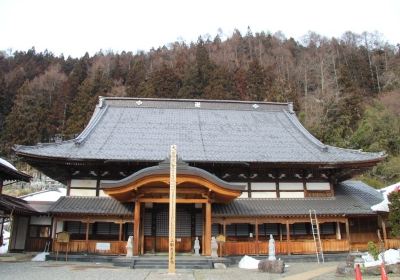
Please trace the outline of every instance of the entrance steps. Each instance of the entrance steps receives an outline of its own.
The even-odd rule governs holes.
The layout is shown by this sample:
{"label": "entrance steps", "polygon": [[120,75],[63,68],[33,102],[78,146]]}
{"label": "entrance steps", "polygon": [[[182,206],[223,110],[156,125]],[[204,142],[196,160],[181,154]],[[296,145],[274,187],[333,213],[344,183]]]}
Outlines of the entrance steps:
{"label": "entrance steps", "polygon": [[[162,256],[155,255],[132,257],[129,258],[121,256],[110,256],[94,255],[86,254],[88,255],[68,254],[68,261],[95,262],[107,262],[111,263],[115,266],[124,267],[129,267],[135,269],[168,269],[168,256],[160,255]],[[228,258],[224,258],[212,259],[208,257],[187,255],[176,256],[176,269],[213,269],[215,263],[223,263],[227,266],[231,265],[231,260]],[[55,260],[55,254],[51,254],[47,256],[46,260]],[[62,253],[57,260],[61,261],[65,261]]]}
{"label": "entrance steps", "polygon": [[[168,257],[152,256],[140,256],[142,257],[124,258],[117,258],[113,260],[114,266],[121,266],[130,267],[134,269],[168,269]],[[177,256],[176,261],[176,269],[212,269],[215,263],[223,263],[228,267],[231,260],[224,258],[213,259],[205,257],[183,256]]]}

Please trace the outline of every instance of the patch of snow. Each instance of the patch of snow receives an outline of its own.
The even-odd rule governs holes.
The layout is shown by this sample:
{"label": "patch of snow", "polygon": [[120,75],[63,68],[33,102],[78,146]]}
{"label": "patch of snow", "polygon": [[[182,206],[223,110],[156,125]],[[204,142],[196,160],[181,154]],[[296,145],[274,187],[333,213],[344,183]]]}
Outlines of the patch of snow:
{"label": "patch of snow", "polygon": [[43,252],[36,255],[36,256],[31,259],[31,261],[37,262],[44,261],[46,260],[46,256],[50,254],[47,252]]}
{"label": "patch of snow", "polygon": [[378,260],[374,260],[373,256],[368,253],[362,255],[361,257],[363,258],[365,267],[371,267],[381,265],[382,261],[382,254],[384,257],[385,264],[393,264],[400,263],[400,250],[390,249],[384,252],[378,256]]}
{"label": "patch of snow", "polygon": [[245,255],[240,261],[238,265],[239,268],[248,269],[258,269],[258,265],[260,261],[256,259],[249,256]]}
{"label": "patch of snow", "polygon": [[1,158],[0,159],[0,164],[1,164],[17,171],[17,170],[12,164],[5,160]]}
{"label": "patch of snow", "polygon": [[376,191],[382,193],[384,200],[381,202],[375,205],[371,206],[371,208],[373,211],[384,212],[389,212],[389,203],[388,196],[391,192],[396,191],[400,191],[400,182],[397,183],[389,186]]}
{"label": "patch of snow", "polygon": [[26,195],[22,198],[27,201],[57,201],[60,197],[65,196],[66,196],[66,188],[59,188],[56,190],[43,191],[35,193],[34,193],[27,195]]}
{"label": "patch of snow", "polygon": [[10,233],[8,231],[4,230],[3,231],[3,241],[4,245],[3,243],[2,247],[0,243],[0,254],[4,254],[8,252],[8,248],[9,242]]}

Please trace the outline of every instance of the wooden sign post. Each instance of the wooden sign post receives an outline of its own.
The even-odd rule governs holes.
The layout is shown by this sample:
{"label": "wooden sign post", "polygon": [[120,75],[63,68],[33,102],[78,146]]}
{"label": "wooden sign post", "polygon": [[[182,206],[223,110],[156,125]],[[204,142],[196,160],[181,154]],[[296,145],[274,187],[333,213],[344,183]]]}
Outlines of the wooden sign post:
{"label": "wooden sign post", "polygon": [[175,238],[176,216],[176,166],[177,156],[176,145],[172,145],[170,153],[170,188],[169,211],[169,256],[168,273],[175,273]]}

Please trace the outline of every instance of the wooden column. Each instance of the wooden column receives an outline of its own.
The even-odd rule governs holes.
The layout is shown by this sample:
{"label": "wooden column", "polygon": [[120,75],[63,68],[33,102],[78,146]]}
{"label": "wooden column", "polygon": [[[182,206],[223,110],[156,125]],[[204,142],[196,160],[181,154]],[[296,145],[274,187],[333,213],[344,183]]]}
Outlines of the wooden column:
{"label": "wooden column", "polygon": [[89,221],[86,221],[86,231],[85,236],[86,246],[86,250],[89,254],[89,229],[90,225]]}
{"label": "wooden column", "polygon": [[3,180],[0,179],[0,196],[2,194],[3,184]]}
{"label": "wooden column", "polygon": [[342,239],[341,234],[340,226],[340,222],[336,222],[336,238],[337,240],[341,240]]}
{"label": "wooden column", "polygon": [[122,234],[123,228],[123,224],[121,221],[119,224],[119,241],[122,241]]}
{"label": "wooden column", "polygon": [[140,254],[143,255],[144,253],[144,223],[145,207],[142,207],[141,210],[141,215],[140,234]]}
{"label": "wooden column", "polygon": [[287,242],[287,252],[289,256],[291,254],[290,245],[290,226],[289,221],[286,221],[286,226]]}
{"label": "wooden column", "polygon": [[348,240],[349,252],[351,249],[351,244],[350,231],[348,218],[346,218],[345,226],[346,228],[346,232],[347,242]]}
{"label": "wooden column", "polygon": [[387,239],[387,235],[386,226],[385,222],[383,218],[381,218],[381,223],[382,227],[383,237],[385,246],[386,248]]}
{"label": "wooden column", "polygon": [[208,201],[205,205],[205,240],[204,255],[209,256],[211,255],[211,203],[209,202]]}
{"label": "wooden column", "polygon": [[203,220],[202,227],[202,243],[201,245],[202,255],[206,255],[205,252],[205,226],[206,222],[205,224],[206,216],[206,209],[205,204],[202,204],[202,216]]}
{"label": "wooden column", "polygon": [[133,248],[133,254],[134,256],[138,256],[140,251],[140,210],[141,206],[139,205],[142,204],[138,201],[135,202],[134,215],[134,231],[133,236],[134,234],[133,243],[134,241]]}
{"label": "wooden column", "polygon": [[258,225],[258,221],[256,217],[255,222],[255,234],[256,250],[256,255],[259,255],[259,236]]}

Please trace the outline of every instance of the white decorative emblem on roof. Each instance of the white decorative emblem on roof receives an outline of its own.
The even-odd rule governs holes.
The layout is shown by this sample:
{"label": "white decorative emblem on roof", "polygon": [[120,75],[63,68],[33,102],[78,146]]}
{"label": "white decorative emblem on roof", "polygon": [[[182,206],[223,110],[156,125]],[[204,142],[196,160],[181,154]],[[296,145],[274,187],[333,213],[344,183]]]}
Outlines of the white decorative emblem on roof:
{"label": "white decorative emblem on roof", "polygon": [[139,101],[136,101],[136,103],[139,107],[143,102],[141,100],[137,100]]}
{"label": "white decorative emblem on roof", "polygon": [[254,104],[251,106],[255,109],[259,108],[259,105],[258,104]]}
{"label": "white decorative emblem on roof", "polygon": [[196,108],[200,108],[201,107],[201,103],[199,102],[195,102],[195,106]]}

